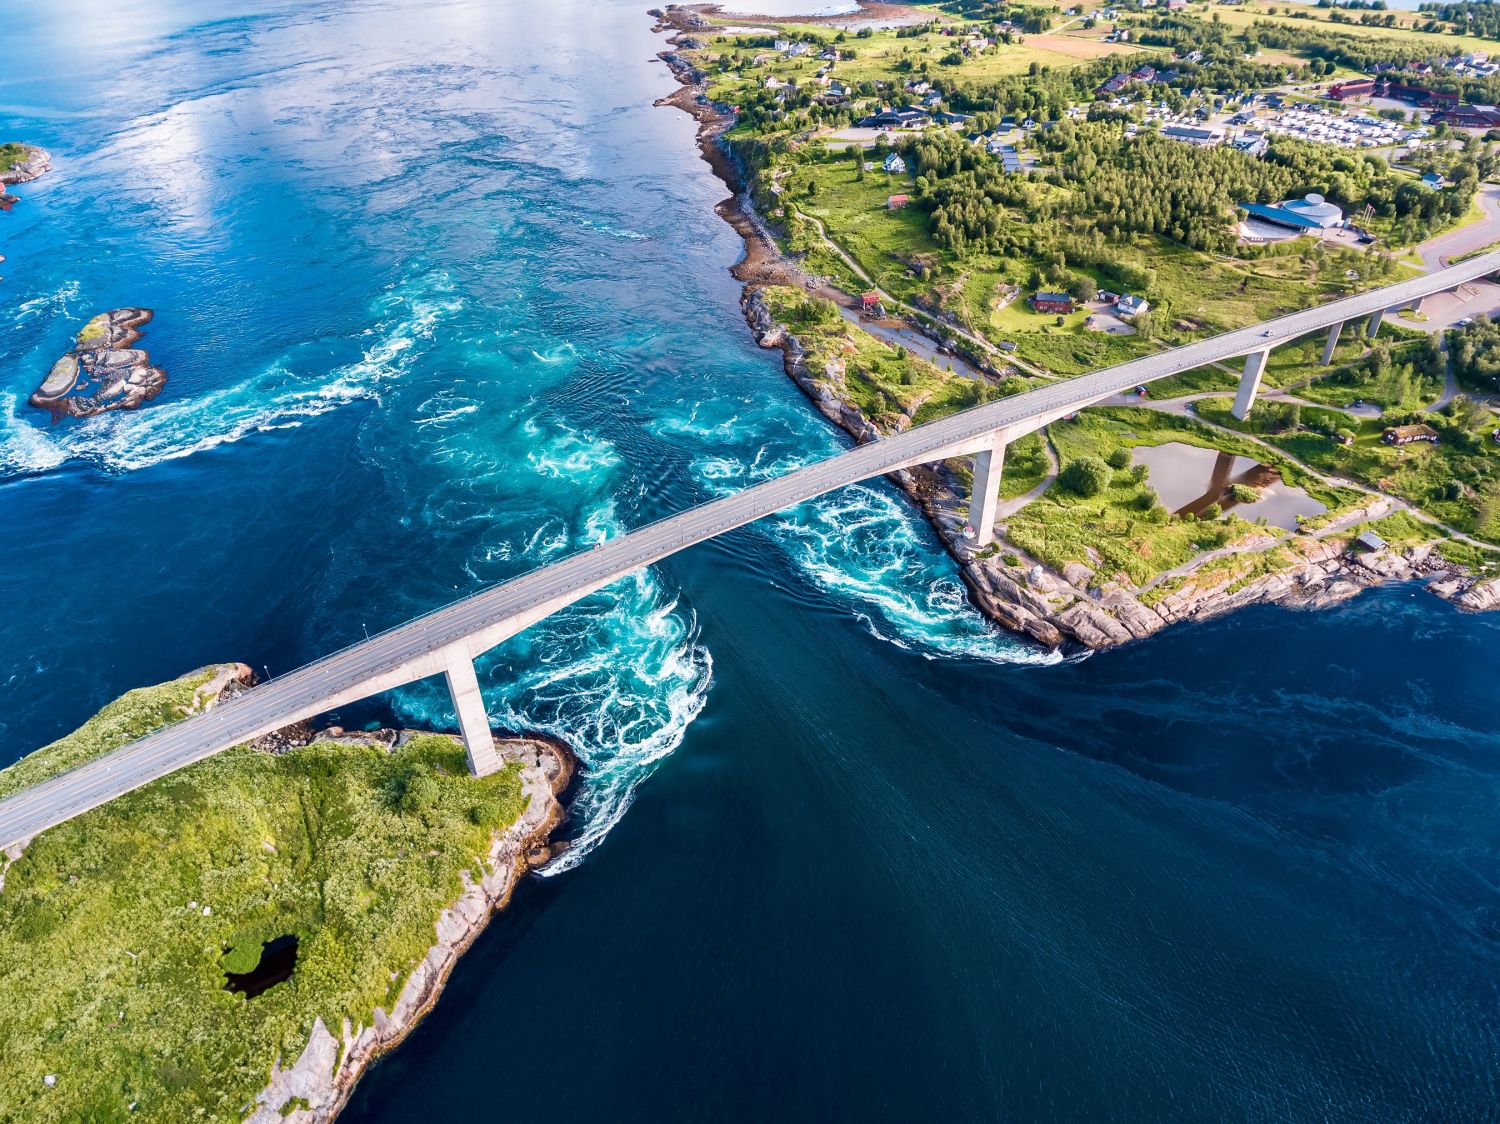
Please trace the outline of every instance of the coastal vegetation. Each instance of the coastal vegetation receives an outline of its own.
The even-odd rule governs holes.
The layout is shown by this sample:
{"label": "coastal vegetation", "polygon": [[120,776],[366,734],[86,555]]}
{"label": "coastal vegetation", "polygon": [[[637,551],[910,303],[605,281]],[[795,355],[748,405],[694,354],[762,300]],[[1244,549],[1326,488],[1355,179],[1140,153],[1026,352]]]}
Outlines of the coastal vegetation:
{"label": "coastal vegetation", "polygon": [[[371,1024],[376,1006],[388,1008],[434,941],[434,921],[463,889],[462,873],[481,869],[495,833],[514,822],[526,806],[516,764],[482,780],[468,775],[461,746],[448,736],[415,735],[391,747],[364,739],[325,740],[277,754],[243,746],[201,762],[45,832],[5,869],[0,898],[0,1039],[6,1043],[6,1065],[0,1068],[0,1103],[7,1118],[44,1121],[243,1119],[276,1063],[292,1064],[307,1043],[315,1017],[330,1027]],[[212,669],[125,695],[67,737],[0,772],[0,792],[9,792],[103,753],[183,715],[216,672]],[[295,935],[296,965],[289,979],[252,998],[226,989],[226,973],[253,966],[265,941]]]}
{"label": "coastal vegetation", "polygon": [[1055,424],[1049,431],[1064,464],[1059,484],[1009,519],[1005,538],[1056,570],[1074,562],[1127,578],[1131,586],[1143,586],[1159,573],[1187,564],[1203,552],[1222,548],[1252,536],[1266,536],[1264,529],[1231,513],[1208,517],[1174,516],[1160,503],[1144,465],[1133,465],[1129,451],[1142,446],[1177,442],[1247,456],[1275,467],[1288,483],[1302,488],[1336,512],[1357,504],[1361,496],[1352,489],[1331,487],[1293,463],[1254,443],[1218,432],[1198,420],[1143,408],[1103,407],[1080,412],[1074,419]]}
{"label": "coastal vegetation", "polygon": [[[1194,404],[1197,415],[1217,425],[1265,435],[1266,441],[1320,472],[1347,477],[1397,496],[1458,531],[1500,545],[1500,446],[1492,439],[1495,417],[1479,403],[1460,397],[1440,412],[1388,413],[1378,419],[1359,419],[1341,411],[1310,407],[1300,408],[1294,424],[1258,405],[1244,423],[1232,417],[1229,398],[1205,399]],[[1430,426],[1438,440],[1395,447],[1381,439],[1388,428],[1406,423]]]}
{"label": "coastal vegetation", "polygon": [[[1288,84],[1293,69],[1314,77],[1408,53],[1362,27],[1332,27],[1326,20],[1272,19],[1264,7],[1112,13],[1109,37],[1096,12],[1067,18],[1050,9],[964,0],[935,6],[931,22],[854,35],[829,26],[782,24],[773,33],[716,35],[689,53],[708,75],[709,96],[738,111],[729,137],[748,165],[757,202],[809,268],[852,290],[868,279],[907,305],[952,321],[1048,371],[1065,376],[1396,279],[1408,268],[1394,256],[1308,238],[1275,245],[1245,245],[1236,239],[1237,206],[1318,193],[1340,205],[1387,248],[1409,245],[1470,217],[1478,182],[1496,172],[1496,155],[1474,136],[1408,158],[1445,178],[1446,190],[1434,191],[1382,154],[1272,135],[1264,152],[1192,145],[1160,135],[1144,108],[1206,117],[1238,106],[1249,91],[1276,90],[1291,100],[1306,95]],[[903,103],[955,119],[945,125],[861,136],[844,131],[866,114]],[[1096,289],[1144,295],[1152,311],[1123,330],[1109,329],[1082,306]],[[1080,305],[1061,319],[1029,311],[1024,298],[1040,288],[1070,293]],[[1036,58],[1037,40],[1080,46],[1072,59]],[[1153,75],[1106,97],[1104,83],[1143,66]],[[1328,43],[1343,38],[1368,46],[1368,55],[1339,54]],[[1259,61],[1271,38],[1292,64]],[[776,49],[792,40],[808,46],[800,55]],[[1010,145],[1006,157],[976,136]],[[902,163],[887,171],[892,151]]]}

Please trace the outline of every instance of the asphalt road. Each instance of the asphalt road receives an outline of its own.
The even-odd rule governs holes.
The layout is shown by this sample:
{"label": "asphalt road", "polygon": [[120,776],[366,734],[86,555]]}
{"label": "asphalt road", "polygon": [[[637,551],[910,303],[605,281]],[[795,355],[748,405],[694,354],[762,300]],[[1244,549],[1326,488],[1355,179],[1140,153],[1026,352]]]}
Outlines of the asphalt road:
{"label": "asphalt road", "polygon": [[827,492],[913,464],[952,455],[966,443],[1006,428],[1017,436],[1069,411],[1101,401],[1136,385],[1273,346],[1344,321],[1360,321],[1371,314],[1500,270],[1500,251],[1419,278],[1341,300],[973,408],[860,447],[631,532],[612,541],[471,596],[260,685],[202,715],[194,716],[0,802],[0,847],[11,845],[142,785],[304,715],[348,701],[350,689],[382,679],[386,690],[405,672],[409,681],[431,672],[430,654],[501,625],[529,610],[567,604],[613,580],[692,545]]}

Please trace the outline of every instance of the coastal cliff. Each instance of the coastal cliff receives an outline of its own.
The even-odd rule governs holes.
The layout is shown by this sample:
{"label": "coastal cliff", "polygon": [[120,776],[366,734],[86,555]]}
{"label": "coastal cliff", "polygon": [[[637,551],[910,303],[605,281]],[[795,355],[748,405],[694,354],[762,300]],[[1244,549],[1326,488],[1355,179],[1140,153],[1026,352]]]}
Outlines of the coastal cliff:
{"label": "coastal cliff", "polygon": [[576,756],[561,742],[537,737],[496,741],[503,761],[520,764],[523,790],[529,800],[525,811],[509,829],[496,833],[477,880],[469,871],[462,872],[463,892],[453,904],[442,911],[435,925],[436,939],[407,980],[389,1011],[377,1006],[369,1025],[355,1026],[345,1017],[336,1038],[320,1017],[315,1019],[307,1046],[293,1064],[283,1070],[278,1060],[267,1087],[255,1097],[257,1107],[247,1124],[323,1124],[338,1115],[366,1068],[398,1045],[436,1003],[454,966],[496,913],[507,907],[521,874],[551,858],[550,836],[565,815],[562,797],[575,772]]}

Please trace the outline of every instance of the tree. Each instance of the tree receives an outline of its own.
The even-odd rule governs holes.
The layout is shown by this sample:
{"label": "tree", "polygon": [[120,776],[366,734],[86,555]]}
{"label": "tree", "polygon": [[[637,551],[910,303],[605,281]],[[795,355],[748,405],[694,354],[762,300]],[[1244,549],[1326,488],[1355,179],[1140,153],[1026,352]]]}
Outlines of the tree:
{"label": "tree", "polygon": [[1131,448],[1123,446],[1112,451],[1106,459],[1107,464],[1114,469],[1124,469],[1130,466],[1133,460],[1133,454]]}
{"label": "tree", "polygon": [[1099,495],[1110,483],[1113,477],[1112,470],[1103,460],[1095,456],[1086,456],[1070,462],[1065,466],[1059,476],[1059,482],[1063,488],[1083,498],[1089,498]]}

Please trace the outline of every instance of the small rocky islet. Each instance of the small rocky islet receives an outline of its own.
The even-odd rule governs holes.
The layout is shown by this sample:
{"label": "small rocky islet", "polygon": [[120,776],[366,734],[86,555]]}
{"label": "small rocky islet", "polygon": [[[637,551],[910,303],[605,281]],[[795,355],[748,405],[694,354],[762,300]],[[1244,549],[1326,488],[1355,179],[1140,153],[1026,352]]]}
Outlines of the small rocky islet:
{"label": "small rocky islet", "polygon": [[153,319],[153,310],[142,308],[123,308],[100,313],[89,320],[75,337],[75,347],[55,362],[44,380],[28,399],[31,406],[49,411],[55,421],[63,417],[89,417],[117,409],[134,409],[159,395],[167,380],[166,372],[151,363],[148,351],[134,346],[142,337],[141,328]]}

